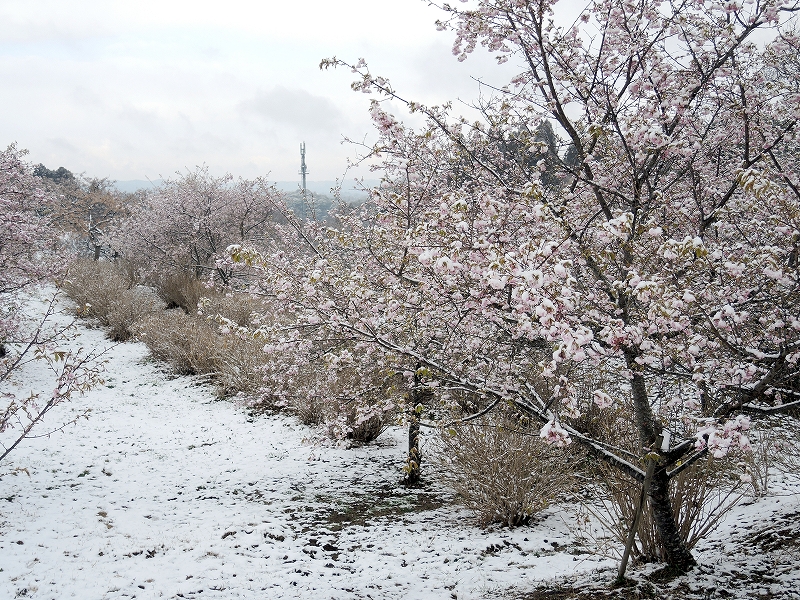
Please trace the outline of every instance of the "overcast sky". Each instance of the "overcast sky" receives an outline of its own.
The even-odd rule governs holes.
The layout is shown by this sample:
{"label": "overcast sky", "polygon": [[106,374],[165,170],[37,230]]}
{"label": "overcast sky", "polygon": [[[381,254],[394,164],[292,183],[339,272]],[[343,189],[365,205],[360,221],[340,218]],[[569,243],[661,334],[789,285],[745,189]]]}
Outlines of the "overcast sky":
{"label": "overcast sky", "polygon": [[434,23],[441,13],[422,0],[306,0],[299,2],[271,0],[0,0],[0,145],[14,143],[30,151],[29,161],[116,180],[158,178],[205,162],[216,175],[227,172],[248,177],[270,173],[271,180],[296,180],[299,166],[299,143],[306,141],[310,180],[328,180],[342,176],[347,156],[354,156],[356,149],[340,144],[343,134],[356,139],[370,134],[367,96],[350,91],[353,75],[346,70],[319,71],[320,59],[335,55],[350,62],[364,56],[374,72],[388,77],[407,96],[428,103],[477,97],[478,87],[471,77],[479,77],[496,84],[505,84],[511,69],[497,67],[486,54],[459,64],[450,52],[452,33],[437,32]]}

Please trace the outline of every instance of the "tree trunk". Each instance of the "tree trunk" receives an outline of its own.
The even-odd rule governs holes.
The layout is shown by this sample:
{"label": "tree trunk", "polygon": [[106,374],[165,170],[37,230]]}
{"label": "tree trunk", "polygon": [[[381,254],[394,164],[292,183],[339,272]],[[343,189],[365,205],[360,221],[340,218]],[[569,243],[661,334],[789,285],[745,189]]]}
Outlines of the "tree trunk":
{"label": "tree trunk", "polygon": [[421,478],[421,455],[419,442],[420,428],[420,414],[418,410],[432,395],[432,391],[428,388],[422,386],[419,375],[415,373],[413,387],[409,394],[409,409],[408,442],[409,448],[406,466],[405,465],[406,476],[403,483],[408,486],[418,484]]}
{"label": "tree trunk", "polygon": [[635,355],[626,353],[626,361],[629,369],[633,372],[631,380],[631,391],[636,424],[642,448],[647,448],[654,444],[663,427],[657,420],[652,411],[650,404],[645,380],[643,375],[635,369],[639,368],[635,361]]}
{"label": "tree trunk", "polygon": [[665,560],[670,567],[682,572],[688,571],[696,562],[681,536],[676,524],[669,493],[669,479],[664,468],[656,470],[651,481],[649,493],[650,505],[660,544],[665,554]]}
{"label": "tree trunk", "polygon": [[[421,462],[421,457],[419,445],[419,438],[420,430],[419,419],[417,414],[412,406],[408,430],[409,435],[408,438],[409,448],[406,469],[406,477],[404,480],[404,485],[414,485],[420,482],[421,472],[420,466]],[[412,392],[412,398],[416,399],[416,394]]]}
{"label": "tree trunk", "polygon": [[[659,542],[664,553],[664,558],[669,566],[683,572],[694,566],[696,562],[681,536],[677,526],[670,499],[669,480],[665,469],[657,467],[650,484],[649,498]],[[651,449],[657,451],[654,447],[663,429],[663,425],[656,419],[650,404],[645,380],[635,361],[636,353],[626,352],[627,367],[632,371],[631,388],[635,417],[641,445],[643,450]]]}

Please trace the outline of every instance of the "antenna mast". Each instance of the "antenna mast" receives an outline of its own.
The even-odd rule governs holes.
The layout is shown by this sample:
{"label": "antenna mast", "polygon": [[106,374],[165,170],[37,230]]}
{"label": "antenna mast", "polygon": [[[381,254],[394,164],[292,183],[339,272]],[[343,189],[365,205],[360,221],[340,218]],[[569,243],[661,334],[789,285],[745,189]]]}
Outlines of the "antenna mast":
{"label": "antenna mast", "polygon": [[301,162],[301,168],[299,173],[302,177],[302,191],[305,196],[306,192],[306,177],[308,172],[305,160],[305,142],[302,142],[300,146]]}

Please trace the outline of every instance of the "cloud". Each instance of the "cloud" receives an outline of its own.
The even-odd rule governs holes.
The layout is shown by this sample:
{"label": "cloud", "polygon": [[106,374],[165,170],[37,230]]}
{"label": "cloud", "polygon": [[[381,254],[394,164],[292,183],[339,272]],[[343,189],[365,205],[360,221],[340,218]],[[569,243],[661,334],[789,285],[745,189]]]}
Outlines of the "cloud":
{"label": "cloud", "polygon": [[111,19],[108,4],[102,0],[80,0],[68,3],[61,0],[40,0],[33,2],[26,0],[4,0],[0,5],[0,20],[4,25],[0,30],[0,44],[17,43],[39,43],[43,42],[60,43],[70,45],[88,40],[106,37],[122,29],[125,24]]}
{"label": "cloud", "polygon": [[452,55],[451,46],[452,36],[445,33],[440,41],[416,48],[409,66],[413,74],[412,80],[416,88],[427,93],[426,101],[438,103],[459,98],[469,100],[477,97],[480,90],[479,80],[490,85],[500,87],[507,84],[522,68],[514,58],[502,65],[497,64],[496,54],[490,53],[480,46],[473,52],[466,61],[460,62]]}
{"label": "cloud", "polygon": [[[386,75],[409,97],[429,103],[467,96],[477,85],[458,68],[474,69],[477,61],[455,62],[447,46],[450,36],[437,33],[432,23],[440,12],[420,1],[378,2],[374,0],[309,0],[305,3],[197,0],[34,0],[0,0],[0,63],[0,147],[14,140],[31,150],[30,161],[121,180],[153,178],[204,162],[217,172],[229,171],[249,177],[271,171],[276,179],[291,180],[298,170],[300,142],[307,142],[309,167],[315,180],[339,177],[359,149],[342,142],[343,136],[358,140],[374,134],[368,115],[369,97],[349,90],[354,75],[346,69],[319,71],[321,57],[336,55],[352,60],[364,55],[376,73]],[[416,123],[399,104],[394,108],[410,123]]]}
{"label": "cloud", "polygon": [[165,129],[165,121],[156,110],[140,108],[126,103],[116,111],[116,116],[120,122],[137,129],[141,131],[145,130],[153,132]]}
{"label": "cloud", "polygon": [[291,127],[301,132],[312,131],[340,131],[346,126],[347,118],[330,99],[312,94],[304,90],[277,86],[271,90],[259,92],[253,99],[243,102],[241,106],[244,112],[262,117],[277,124]]}

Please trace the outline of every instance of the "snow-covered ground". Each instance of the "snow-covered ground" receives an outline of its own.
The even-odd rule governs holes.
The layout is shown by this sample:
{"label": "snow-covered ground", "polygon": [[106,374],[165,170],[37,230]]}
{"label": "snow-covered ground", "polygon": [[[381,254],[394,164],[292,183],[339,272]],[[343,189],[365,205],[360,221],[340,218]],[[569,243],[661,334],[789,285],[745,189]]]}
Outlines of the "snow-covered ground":
{"label": "snow-covered ground", "polygon": [[[213,393],[193,378],[173,378],[151,359],[142,343],[125,343],[108,349],[105,385],[51,412],[47,424],[54,425],[89,406],[91,418],[46,438],[27,440],[10,455],[0,471],[19,470],[0,479],[0,598],[334,598],[411,599],[519,597],[543,584],[566,590],[576,581],[611,581],[614,561],[594,555],[571,534],[570,512],[553,508],[531,527],[485,530],[473,526],[445,489],[434,484],[410,491],[397,486],[405,449],[401,431],[389,431],[376,445],[347,450],[308,443],[309,431],[290,417],[275,415],[250,416],[239,406],[215,399]],[[732,596],[746,598],[764,587],[774,598],[798,598],[800,553],[795,537],[799,499],[785,485],[784,495],[737,508],[698,553],[704,566],[688,579],[670,583],[676,598],[684,597],[679,584],[688,580],[706,598],[727,596],[707,591],[742,569],[729,556],[743,556],[737,541],[757,537],[773,515],[784,526],[748,543],[754,554],[745,563],[769,570],[771,579],[730,587]],[[101,331],[79,323],[77,343],[84,347],[111,346]],[[34,364],[18,381],[24,389],[48,389],[48,376]],[[763,550],[774,541],[780,552]]]}

